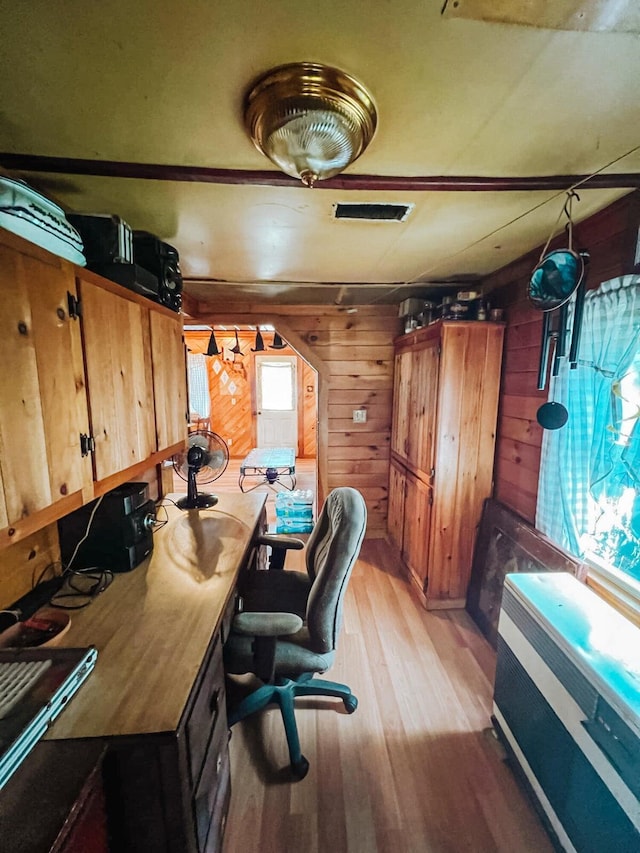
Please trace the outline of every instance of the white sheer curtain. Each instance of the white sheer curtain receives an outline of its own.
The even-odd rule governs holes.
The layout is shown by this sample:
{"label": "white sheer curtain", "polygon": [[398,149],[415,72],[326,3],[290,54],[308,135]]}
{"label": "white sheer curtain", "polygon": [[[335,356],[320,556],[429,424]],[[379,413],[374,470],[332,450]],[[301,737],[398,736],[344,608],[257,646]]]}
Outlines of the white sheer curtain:
{"label": "white sheer curtain", "polygon": [[204,354],[188,353],[188,378],[189,400],[190,411],[197,414],[202,418],[208,418],[210,415],[210,398],[206,358]]}
{"label": "white sheer curtain", "polygon": [[[625,516],[620,522],[627,528],[621,542],[619,531],[611,532],[610,550],[625,546],[632,556],[630,568],[640,555],[640,509],[638,461],[640,436],[637,424],[640,408],[627,398],[630,393],[640,400],[636,368],[640,343],[640,276],[625,276],[604,283],[586,294],[578,366],[571,371],[566,359],[562,360],[559,375],[551,382],[549,398],[565,405],[569,414],[566,426],[556,431],[545,431],[542,447],[536,526],[555,541],[577,556],[608,533],[603,518],[613,510]],[[621,506],[623,499],[629,506]]]}

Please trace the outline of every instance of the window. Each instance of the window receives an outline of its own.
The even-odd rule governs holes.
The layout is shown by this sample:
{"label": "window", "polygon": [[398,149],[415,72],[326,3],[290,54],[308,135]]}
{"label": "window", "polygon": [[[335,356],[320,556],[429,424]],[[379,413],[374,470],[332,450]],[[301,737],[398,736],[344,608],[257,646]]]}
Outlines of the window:
{"label": "window", "polygon": [[292,411],[295,407],[294,366],[291,360],[286,361],[263,361],[260,365],[260,405],[262,409],[277,411]]}
{"label": "window", "polygon": [[585,553],[594,555],[606,564],[613,565],[640,583],[640,440],[638,434],[638,420],[640,413],[640,347],[638,347],[629,370],[620,380],[612,383],[612,423],[607,428],[613,433],[609,453],[609,460],[600,480],[593,483],[591,490],[593,497],[593,516],[590,532],[585,532],[581,542]]}
{"label": "window", "polygon": [[586,296],[578,366],[572,371],[564,359],[559,374],[551,383],[550,398],[566,406],[569,416],[566,426],[558,430],[544,432],[536,526],[573,554],[590,562],[615,578],[640,602],[640,400],[640,276],[627,276],[604,283]]}

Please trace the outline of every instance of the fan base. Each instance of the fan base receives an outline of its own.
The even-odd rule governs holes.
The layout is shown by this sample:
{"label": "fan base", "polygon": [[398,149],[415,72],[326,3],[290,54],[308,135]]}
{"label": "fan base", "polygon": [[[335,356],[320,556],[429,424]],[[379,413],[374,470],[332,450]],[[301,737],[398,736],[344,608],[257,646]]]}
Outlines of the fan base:
{"label": "fan base", "polygon": [[195,501],[187,495],[176,502],[176,506],[181,509],[204,509],[214,507],[218,502],[218,498],[216,495],[205,493],[198,493],[195,499]]}

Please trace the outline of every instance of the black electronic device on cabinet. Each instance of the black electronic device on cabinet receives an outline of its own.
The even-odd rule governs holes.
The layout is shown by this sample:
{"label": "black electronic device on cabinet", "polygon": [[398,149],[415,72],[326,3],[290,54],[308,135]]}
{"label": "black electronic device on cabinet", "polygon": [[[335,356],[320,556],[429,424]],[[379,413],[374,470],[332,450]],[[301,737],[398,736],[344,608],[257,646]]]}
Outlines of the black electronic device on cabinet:
{"label": "black electronic device on cabinet", "polygon": [[110,264],[97,264],[92,267],[93,271],[102,276],[118,283],[130,290],[158,302],[159,283],[157,278],[145,269],[136,264],[108,263]]}
{"label": "black electronic device on cabinet", "polygon": [[179,264],[179,254],[174,247],[162,241],[151,233],[135,229],[133,233],[133,249],[135,263],[158,278],[158,292],[157,301],[174,311],[179,311],[181,307],[183,282]]}
{"label": "black electronic device on cabinet", "polygon": [[[156,518],[154,502],[148,498],[148,484],[143,482],[130,482],[108,492],[100,499],[93,501],[59,520],[58,525],[62,563],[65,568],[72,562],[70,568],[75,569],[97,567],[115,572],[127,572],[136,567],[153,549],[153,530]],[[86,539],[80,544],[74,558],[75,549],[86,534]]]}
{"label": "black electronic device on cabinet", "polygon": [[128,224],[118,216],[114,214],[82,214],[70,213],[65,216],[81,236],[88,268],[94,272],[97,265],[112,264],[133,264],[133,237],[132,230]]}

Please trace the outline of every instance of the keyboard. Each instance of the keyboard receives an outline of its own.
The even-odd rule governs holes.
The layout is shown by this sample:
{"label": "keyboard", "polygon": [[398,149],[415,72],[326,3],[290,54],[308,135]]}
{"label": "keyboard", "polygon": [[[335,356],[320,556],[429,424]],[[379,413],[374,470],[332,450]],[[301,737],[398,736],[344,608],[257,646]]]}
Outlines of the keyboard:
{"label": "keyboard", "polygon": [[31,660],[27,661],[0,662],[0,720],[8,717],[16,706],[38,681],[51,664],[51,660]]}

